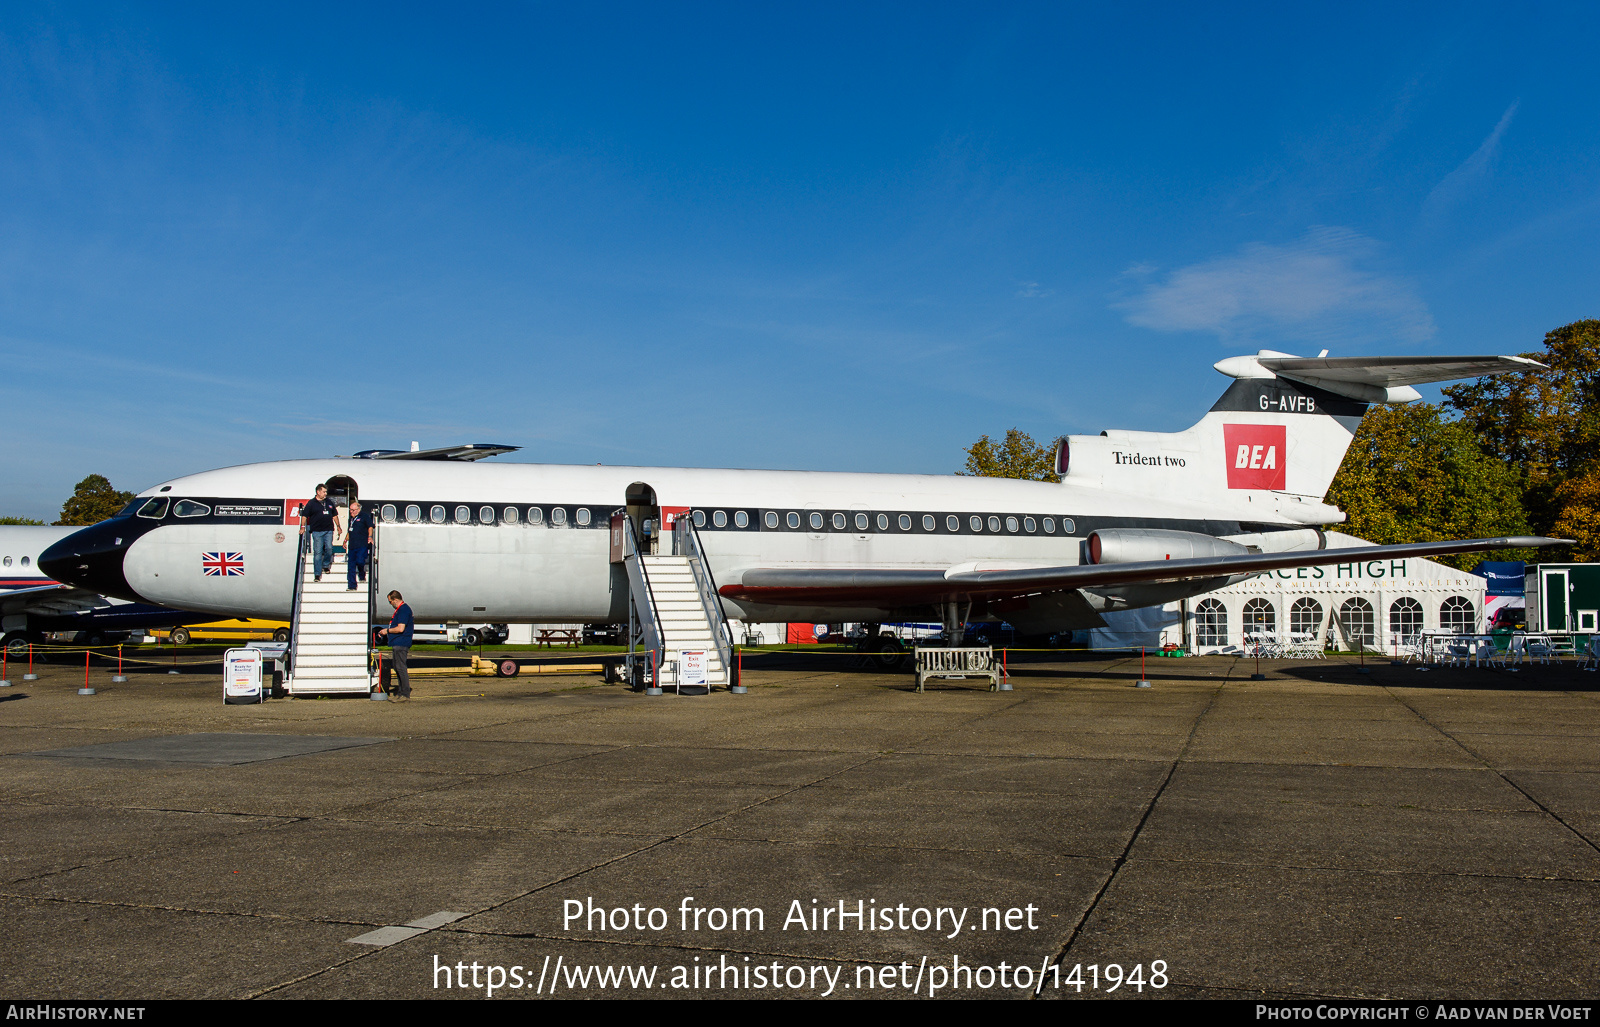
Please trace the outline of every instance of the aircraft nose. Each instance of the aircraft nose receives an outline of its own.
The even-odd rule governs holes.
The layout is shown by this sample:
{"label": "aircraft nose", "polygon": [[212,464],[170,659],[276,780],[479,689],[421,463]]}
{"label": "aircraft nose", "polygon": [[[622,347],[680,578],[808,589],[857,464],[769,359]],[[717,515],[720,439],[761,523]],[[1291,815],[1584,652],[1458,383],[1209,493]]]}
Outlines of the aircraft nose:
{"label": "aircraft nose", "polygon": [[38,568],[54,580],[101,594],[138,602],[143,600],[130,586],[125,576],[123,564],[127,546],[134,540],[124,524],[112,520],[84,528],[45,549],[38,558]]}

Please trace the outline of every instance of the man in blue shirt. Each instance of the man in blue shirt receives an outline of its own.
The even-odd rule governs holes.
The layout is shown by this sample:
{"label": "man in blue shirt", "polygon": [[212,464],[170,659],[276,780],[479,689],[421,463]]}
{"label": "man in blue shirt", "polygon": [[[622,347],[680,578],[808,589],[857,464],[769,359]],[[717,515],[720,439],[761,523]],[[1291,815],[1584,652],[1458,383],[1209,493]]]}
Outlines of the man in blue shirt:
{"label": "man in blue shirt", "polygon": [[365,582],[374,526],[372,515],[364,510],[359,500],[352,500],[349,509],[349,522],[345,544],[347,556],[347,590],[356,590],[358,577],[360,581]]}
{"label": "man in blue shirt", "polygon": [[[398,700],[409,700],[411,692],[407,667],[407,661],[413,637],[414,617],[410,607],[404,603],[401,593],[395,590],[388,593],[388,599],[395,612],[388,626],[379,630],[379,634],[386,636],[392,651],[392,662],[398,678],[398,685],[392,697]],[[387,679],[384,686],[387,691]]]}
{"label": "man in blue shirt", "polygon": [[314,499],[301,506],[301,533],[310,533],[314,576],[320,583],[323,573],[333,565],[333,535],[336,525],[336,505],[328,499],[327,485],[317,484]]}

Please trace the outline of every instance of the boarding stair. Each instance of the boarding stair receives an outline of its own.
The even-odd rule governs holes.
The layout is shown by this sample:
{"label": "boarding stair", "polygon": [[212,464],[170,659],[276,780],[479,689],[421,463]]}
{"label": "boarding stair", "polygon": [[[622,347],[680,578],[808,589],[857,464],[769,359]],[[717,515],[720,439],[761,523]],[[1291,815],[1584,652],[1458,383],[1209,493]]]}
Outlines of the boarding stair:
{"label": "boarding stair", "polygon": [[697,652],[704,661],[706,689],[736,685],[731,634],[700,539],[689,515],[678,517],[670,536],[661,538],[654,546],[672,550],[668,553],[650,552],[650,546],[641,547],[631,519],[620,515],[613,526],[625,533],[623,554],[629,585],[630,621],[630,663],[634,680],[654,689],[699,686],[698,676],[687,673]]}
{"label": "boarding stair", "polygon": [[298,555],[286,687],[290,695],[367,693],[373,689],[370,634],[376,577],[375,560],[368,580],[353,591],[347,590],[347,554],[336,554],[334,566],[316,582],[308,535],[302,536]]}

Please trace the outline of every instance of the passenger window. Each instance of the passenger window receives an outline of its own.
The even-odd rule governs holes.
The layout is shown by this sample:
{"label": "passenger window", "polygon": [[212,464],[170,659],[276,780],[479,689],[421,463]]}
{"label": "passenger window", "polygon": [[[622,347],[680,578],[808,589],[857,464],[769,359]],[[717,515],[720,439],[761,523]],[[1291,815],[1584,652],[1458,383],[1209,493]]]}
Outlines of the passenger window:
{"label": "passenger window", "polygon": [[551,523],[556,526],[564,526],[567,521],[567,515],[565,509],[560,507],[556,507],[552,509],[550,516]]}
{"label": "passenger window", "polygon": [[508,524],[515,524],[519,522],[519,510],[515,507],[506,507],[503,511],[503,521]]}
{"label": "passenger window", "polygon": [[25,568],[31,565],[31,558],[27,556],[23,556],[20,560],[20,566]]}
{"label": "passenger window", "polygon": [[946,516],[946,527],[949,532],[959,532],[960,528],[960,522],[958,517],[952,514]]}
{"label": "passenger window", "polygon": [[576,523],[580,526],[588,526],[591,522],[591,511],[587,508],[579,508],[576,512]]}
{"label": "passenger window", "polygon": [[1036,532],[1037,524],[1033,517],[1028,516],[1023,519],[1024,530],[1029,533]]}
{"label": "passenger window", "polygon": [[1055,523],[1053,518],[1049,517],[1044,517],[1042,523],[1045,533],[1054,533],[1055,529]]}
{"label": "passenger window", "polygon": [[870,526],[869,516],[864,513],[857,513],[854,518],[855,522],[856,531],[867,531]]}
{"label": "passenger window", "polygon": [[174,514],[178,517],[198,517],[207,515],[211,513],[211,508],[204,504],[185,499],[179,499],[174,506]]}
{"label": "passenger window", "polygon": [[884,531],[888,530],[889,522],[888,515],[880,513],[876,516],[877,526],[879,531]]}
{"label": "passenger window", "polygon": [[[480,522],[486,525],[491,525],[495,523],[495,509],[491,506],[486,505],[479,508],[478,515]],[[458,512],[458,519],[463,519],[460,515],[466,508],[461,508]]]}
{"label": "passenger window", "polygon": [[898,525],[901,531],[909,531],[912,526],[912,521],[910,515],[906,514],[900,514],[898,518]]}
{"label": "passenger window", "polygon": [[446,519],[446,510],[444,506],[436,504],[430,508],[430,520],[436,524],[442,524]]}
{"label": "passenger window", "polygon": [[800,518],[798,512],[788,512],[786,520],[787,526],[791,529],[798,529],[800,526]]}
{"label": "passenger window", "polygon": [[693,523],[698,528],[703,528],[706,523],[706,516],[703,510],[696,509],[693,513]]}
{"label": "passenger window", "polygon": [[527,513],[527,522],[532,526],[538,526],[543,524],[544,520],[544,516],[542,508],[536,507],[529,507]]}
{"label": "passenger window", "polygon": [[469,507],[465,505],[458,505],[455,509],[454,514],[454,518],[457,523],[464,524],[469,523],[471,519],[471,512]]}
{"label": "passenger window", "polygon": [[407,522],[414,524],[420,522],[421,518],[421,511],[419,506],[415,504],[409,504],[405,510],[405,518]]}
{"label": "passenger window", "polygon": [[815,530],[819,530],[823,528],[824,520],[823,515],[819,512],[812,512],[809,517],[810,527]]}
{"label": "passenger window", "polygon": [[969,525],[971,529],[976,532],[981,532],[983,529],[983,518],[979,515],[972,515],[969,519]]}
{"label": "passenger window", "polygon": [[769,529],[776,529],[779,524],[779,515],[774,511],[767,511],[764,517],[765,526]]}
{"label": "passenger window", "polygon": [[150,519],[161,519],[166,515],[169,499],[165,497],[154,497],[144,503],[138,510],[138,516]]}
{"label": "passenger window", "polygon": [[832,516],[832,525],[835,530],[843,530],[847,524],[846,516],[842,513],[835,512]]}
{"label": "passenger window", "polygon": [[13,558],[9,555],[4,557],[0,563],[7,567],[11,566],[13,562]]}
{"label": "passenger window", "polygon": [[1064,533],[1070,535],[1074,533],[1075,529],[1074,521],[1070,518],[1062,518],[1062,529]]}
{"label": "passenger window", "polygon": [[381,509],[380,514],[382,521],[386,523],[390,523],[394,522],[397,516],[397,511],[394,504],[384,504]]}
{"label": "passenger window", "polygon": [[749,523],[749,518],[747,512],[741,510],[736,512],[734,516],[734,522],[736,527],[742,529],[747,527]]}
{"label": "passenger window", "polygon": [[713,513],[712,520],[713,526],[719,528],[725,527],[727,523],[726,511],[718,510]]}

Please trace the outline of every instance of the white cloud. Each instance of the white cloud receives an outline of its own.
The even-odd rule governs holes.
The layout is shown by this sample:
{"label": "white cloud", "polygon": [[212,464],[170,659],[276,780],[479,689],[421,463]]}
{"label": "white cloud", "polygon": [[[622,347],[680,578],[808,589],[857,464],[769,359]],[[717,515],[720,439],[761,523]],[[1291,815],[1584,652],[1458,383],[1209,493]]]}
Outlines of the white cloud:
{"label": "white cloud", "polygon": [[1518,108],[1518,102],[1513,102],[1506,110],[1497,124],[1476,150],[1464,161],[1439,182],[1424,201],[1423,208],[1424,215],[1437,215],[1469,196],[1472,191],[1487,179],[1494,158],[1498,152],[1501,140]]}
{"label": "white cloud", "polygon": [[1209,331],[1229,340],[1263,335],[1286,345],[1299,340],[1347,342],[1387,338],[1415,342],[1432,337],[1435,327],[1429,310],[1408,282],[1363,267],[1376,255],[1377,244],[1352,230],[1319,226],[1289,245],[1249,244],[1236,254],[1190,265],[1149,283],[1138,294],[1114,305],[1125,311],[1128,323],[1161,331]]}

